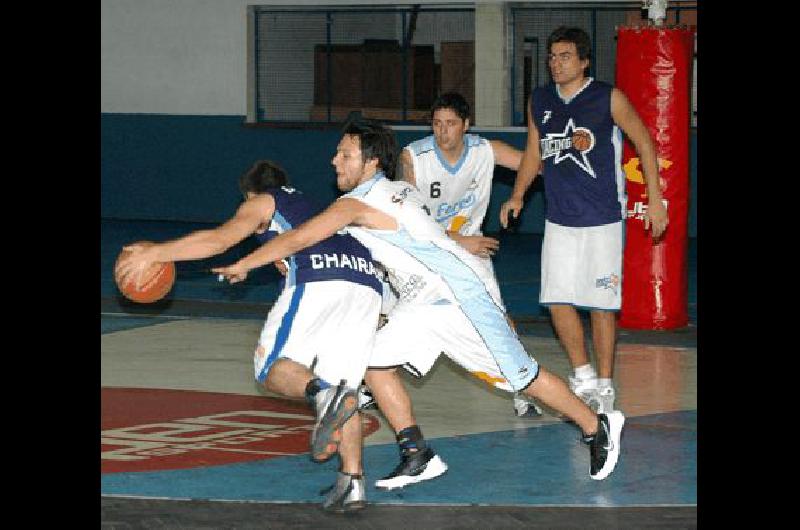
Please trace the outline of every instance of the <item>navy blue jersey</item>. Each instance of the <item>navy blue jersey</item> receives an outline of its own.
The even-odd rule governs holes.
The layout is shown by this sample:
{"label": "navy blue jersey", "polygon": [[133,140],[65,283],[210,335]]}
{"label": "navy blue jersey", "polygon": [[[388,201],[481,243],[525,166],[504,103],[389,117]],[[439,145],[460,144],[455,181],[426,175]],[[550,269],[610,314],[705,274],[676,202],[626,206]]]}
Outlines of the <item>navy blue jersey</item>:
{"label": "navy blue jersey", "polygon": [[[288,270],[285,280],[287,286],[315,281],[338,280],[350,281],[371,287],[381,294],[383,289],[369,251],[353,237],[347,234],[335,234],[330,237],[298,252],[286,259]],[[321,212],[323,208],[309,199],[297,190],[289,187],[284,187],[266,190],[275,199],[275,212],[268,229],[255,237],[263,244],[279,234],[296,227]]]}
{"label": "navy blue jersey", "polygon": [[589,78],[583,88],[566,102],[560,96],[554,83],[535,89],[532,96],[532,117],[540,135],[540,146],[544,167],[543,171],[546,206],[545,216],[548,221],[562,225],[574,227],[603,225],[622,220],[625,206],[625,179],[621,164],[622,148],[622,135],[611,115],[611,85]]}

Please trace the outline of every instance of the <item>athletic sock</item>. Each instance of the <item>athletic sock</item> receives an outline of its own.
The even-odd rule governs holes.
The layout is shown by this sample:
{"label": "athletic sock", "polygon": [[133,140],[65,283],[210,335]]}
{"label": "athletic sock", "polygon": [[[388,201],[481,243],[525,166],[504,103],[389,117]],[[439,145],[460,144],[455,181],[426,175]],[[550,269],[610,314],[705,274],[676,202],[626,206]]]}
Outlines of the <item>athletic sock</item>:
{"label": "athletic sock", "polygon": [[587,363],[587,364],[575,368],[574,372],[576,378],[584,380],[588,379],[592,379],[598,377],[592,365]]}
{"label": "athletic sock", "polygon": [[426,450],[427,445],[418,425],[413,425],[398,432],[396,438],[402,455],[406,455],[414,452]]}
{"label": "athletic sock", "polygon": [[613,380],[610,378],[598,378],[598,389],[608,388],[613,386]]}
{"label": "athletic sock", "polygon": [[307,402],[313,406],[315,403],[315,397],[318,392],[323,389],[327,388],[331,386],[331,384],[324,380],[318,377],[313,377],[306,386],[305,391],[305,398]]}

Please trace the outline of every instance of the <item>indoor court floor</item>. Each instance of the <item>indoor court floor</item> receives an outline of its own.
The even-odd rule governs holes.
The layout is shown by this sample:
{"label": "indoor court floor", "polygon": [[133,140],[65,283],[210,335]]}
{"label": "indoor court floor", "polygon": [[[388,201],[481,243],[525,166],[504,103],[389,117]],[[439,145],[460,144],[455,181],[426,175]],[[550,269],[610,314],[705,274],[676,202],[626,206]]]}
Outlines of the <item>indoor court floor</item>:
{"label": "indoor court floor", "polygon": [[[516,418],[510,395],[489,388],[443,357],[424,380],[405,377],[420,426],[431,444],[450,467],[440,478],[395,491],[378,491],[372,482],[391,471],[399,459],[393,434],[377,410],[365,411],[364,461],[369,507],[361,512],[345,516],[321,512],[319,491],[332,483],[337,464],[335,459],[321,465],[310,461],[307,441],[314,417],[304,403],[277,398],[260,391],[253,382],[252,352],[271,299],[277,294],[276,272],[263,271],[238,287],[218,284],[207,268],[232,261],[240,248],[212,260],[178,264],[178,283],[165,301],[143,307],[123,300],[113,285],[113,262],[123,243],[137,239],[166,240],[199,227],[190,223],[103,221],[101,261],[101,528],[425,528],[695,528],[697,524],[697,382],[696,249],[692,240],[689,255],[689,327],[668,332],[620,330],[615,377],[617,405],[627,416],[619,465],[604,482],[589,479],[589,455],[577,428],[548,410],[539,418]],[[502,293],[528,352],[550,370],[566,378],[570,368],[543,308],[537,305],[540,235],[503,235],[495,266]]]}

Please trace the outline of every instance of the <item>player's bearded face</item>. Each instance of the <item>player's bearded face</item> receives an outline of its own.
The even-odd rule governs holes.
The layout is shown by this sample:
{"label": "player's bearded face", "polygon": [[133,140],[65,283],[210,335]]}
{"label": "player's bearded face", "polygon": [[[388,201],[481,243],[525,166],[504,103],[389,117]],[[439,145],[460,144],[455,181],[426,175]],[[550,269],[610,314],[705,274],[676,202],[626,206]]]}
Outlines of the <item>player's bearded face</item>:
{"label": "player's bearded face", "polygon": [[337,178],[337,185],[340,190],[345,192],[350,191],[367,178],[373,176],[367,174],[369,169],[363,160],[362,153],[360,147],[360,140],[357,136],[345,135],[338,144],[336,153],[332,160],[332,164],[336,170]]}
{"label": "player's bearded face", "polygon": [[434,112],[431,125],[436,142],[440,149],[444,151],[450,151],[460,149],[463,143],[463,138],[468,128],[468,119],[462,119],[454,110],[447,108],[441,108]]}

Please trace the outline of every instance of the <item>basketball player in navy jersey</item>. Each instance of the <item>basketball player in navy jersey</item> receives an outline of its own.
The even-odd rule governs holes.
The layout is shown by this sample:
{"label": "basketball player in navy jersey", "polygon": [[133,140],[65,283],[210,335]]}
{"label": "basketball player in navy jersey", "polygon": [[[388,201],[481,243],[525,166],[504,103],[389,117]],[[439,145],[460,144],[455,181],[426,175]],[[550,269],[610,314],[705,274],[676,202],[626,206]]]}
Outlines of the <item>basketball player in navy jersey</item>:
{"label": "basketball player in navy jersey", "polygon": [[[336,482],[323,502],[325,510],[350,511],[364,508],[366,499],[361,458],[362,437],[356,390],[363,378],[373,346],[381,302],[381,284],[369,251],[350,235],[333,234],[327,238],[291,255],[276,263],[284,274],[282,291],[269,313],[260,336],[254,357],[255,380],[266,389],[290,398],[305,398],[316,411],[317,421],[312,432],[311,455],[317,461],[325,461],[338,451],[342,465]],[[252,234],[263,243],[313,217],[322,210],[300,192],[290,187],[285,172],[271,161],[260,161],[240,177],[240,188],[246,199],[231,219],[214,229],[197,231],[178,239],[148,246],[130,244],[131,255],[121,261],[119,270],[124,279],[132,275],[139,281],[142,272],[154,262],[197,260],[220,254]]]}
{"label": "basketball player in navy jersey", "polygon": [[[321,213],[294,229],[283,233],[232,265],[212,269],[234,283],[246,279],[249,270],[295,253],[344,229],[365,245],[386,270],[393,289],[398,293],[398,301],[389,311],[387,323],[377,331],[369,371],[395,371],[401,366],[419,378],[428,373],[440,355],[445,354],[475,376],[506,392],[522,392],[570,418],[580,428],[589,447],[590,478],[603,481],[614,469],[620,454],[620,438],[625,419],[620,411],[598,415],[574,394],[563,380],[539,365],[523,347],[505,316],[494,274],[488,274],[486,261],[472,254],[447,235],[444,228],[432,219],[419,189],[406,182],[389,180],[394,172],[396,141],[391,130],[370,120],[347,123],[333,159],[339,189],[348,192]],[[377,403],[396,432],[401,452],[401,463],[387,476],[375,482],[376,487],[386,489],[399,488],[442,475],[448,468],[422,437],[413,413],[410,398],[401,383],[390,397]],[[367,381],[375,392],[381,392],[367,376]]]}
{"label": "basketball player in navy jersey", "polygon": [[[545,188],[546,218],[542,257],[540,303],[549,307],[554,327],[574,370],[574,377],[569,377],[572,391],[603,414],[614,409],[615,390],[612,383],[616,337],[616,313],[621,307],[621,276],[625,210],[625,178],[621,164],[623,131],[633,143],[639,155],[647,188],[648,206],[644,219],[655,240],[666,230],[668,219],[660,188],[655,148],[646,127],[624,94],[616,88],[586,76],[592,55],[589,35],[581,29],[561,26],[548,37],[549,65],[553,82],[532,92],[528,108],[528,137],[525,151],[510,199],[500,207],[501,226],[507,226],[509,215],[516,218],[522,209],[524,193],[535,179],[542,163]],[[581,321],[576,308],[589,309],[597,371],[589,363]]]}

